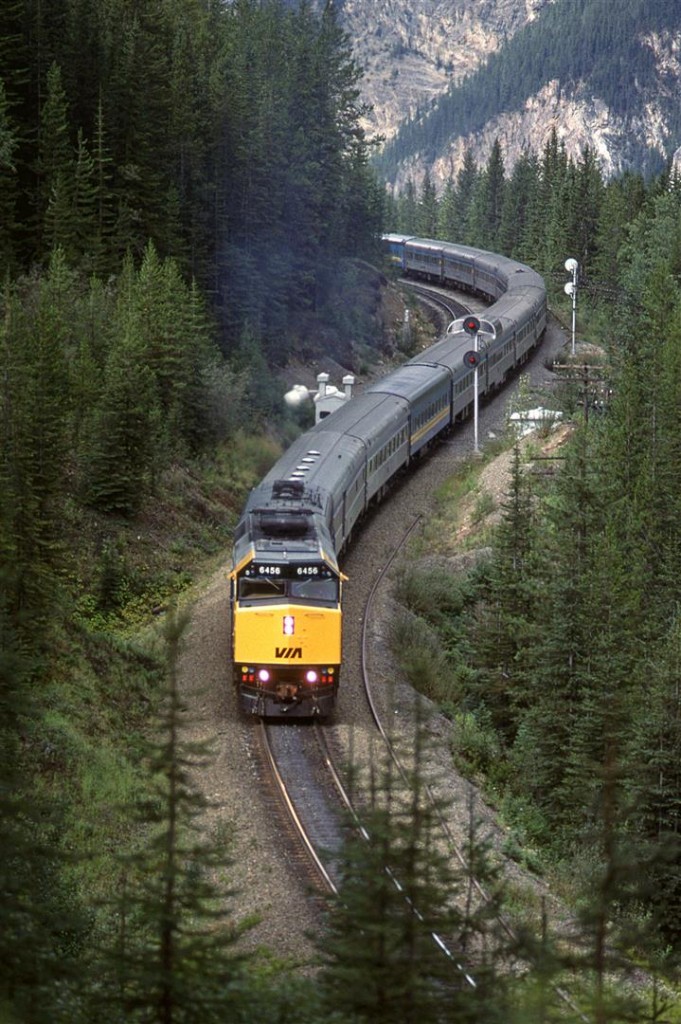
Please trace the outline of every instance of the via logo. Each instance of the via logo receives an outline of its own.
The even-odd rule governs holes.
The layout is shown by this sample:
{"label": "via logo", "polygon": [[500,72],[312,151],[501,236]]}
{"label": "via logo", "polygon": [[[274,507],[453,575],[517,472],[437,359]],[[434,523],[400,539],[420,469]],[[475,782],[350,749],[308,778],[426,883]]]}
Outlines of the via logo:
{"label": "via logo", "polygon": [[275,647],[275,658],[293,659],[298,658],[302,659],[302,647]]}

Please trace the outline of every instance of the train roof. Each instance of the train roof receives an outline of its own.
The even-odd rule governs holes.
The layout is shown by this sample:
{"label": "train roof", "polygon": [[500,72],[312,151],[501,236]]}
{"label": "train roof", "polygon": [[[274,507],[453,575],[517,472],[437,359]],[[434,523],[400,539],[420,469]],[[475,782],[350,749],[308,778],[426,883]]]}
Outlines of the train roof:
{"label": "train roof", "polygon": [[[361,440],[330,427],[313,434],[309,431],[297,438],[282,455],[264,478],[263,484],[270,486],[277,480],[297,481],[303,485],[305,494],[315,495],[315,500],[320,501],[326,512],[327,495],[349,483],[364,460],[364,446]],[[325,423],[335,417],[334,413],[320,422]]]}
{"label": "train roof", "polygon": [[357,396],[314,426],[308,436],[312,439],[328,431],[335,431],[360,440],[369,455],[385,443],[408,417],[408,404],[406,400],[392,395],[377,394],[366,390],[362,395]]}
{"label": "train roof", "polygon": [[404,244],[407,250],[417,249],[440,253],[446,258],[461,259],[476,261],[481,267],[488,269],[493,267],[505,274],[507,285],[515,289],[518,282],[516,275],[522,275],[525,283],[531,282],[544,291],[544,282],[540,275],[530,267],[511,258],[466,245],[399,233],[392,233],[381,236],[385,242],[395,244]]}
{"label": "train roof", "polygon": [[432,391],[439,383],[448,384],[450,380],[449,374],[443,369],[440,381],[435,377],[432,366],[426,371],[423,361],[411,360],[366,388],[368,393],[393,394],[417,403],[424,394]]}
{"label": "train roof", "polygon": [[430,366],[437,365],[445,367],[452,373],[463,368],[463,355],[474,346],[471,337],[464,333],[446,336],[436,343],[410,359],[406,366]]}
{"label": "train roof", "polygon": [[329,564],[335,571],[339,571],[333,543],[324,513],[325,495],[314,488],[306,487],[302,481],[287,479],[266,479],[251,492],[235,533],[233,555],[233,571],[237,572],[252,560],[273,562],[306,562],[313,558],[319,558]]}

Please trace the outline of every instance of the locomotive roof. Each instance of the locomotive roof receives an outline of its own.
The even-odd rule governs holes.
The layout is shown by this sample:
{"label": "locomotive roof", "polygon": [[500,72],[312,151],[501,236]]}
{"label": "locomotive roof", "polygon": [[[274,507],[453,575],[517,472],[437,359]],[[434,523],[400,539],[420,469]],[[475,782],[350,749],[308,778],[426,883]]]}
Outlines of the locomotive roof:
{"label": "locomotive roof", "polygon": [[324,493],[306,487],[298,481],[278,480],[262,484],[252,491],[235,533],[233,562],[236,569],[254,559],[275,563],[297,561],[308,561],[312,558],[321,558],[338,571],[332,540],[323,513]]}

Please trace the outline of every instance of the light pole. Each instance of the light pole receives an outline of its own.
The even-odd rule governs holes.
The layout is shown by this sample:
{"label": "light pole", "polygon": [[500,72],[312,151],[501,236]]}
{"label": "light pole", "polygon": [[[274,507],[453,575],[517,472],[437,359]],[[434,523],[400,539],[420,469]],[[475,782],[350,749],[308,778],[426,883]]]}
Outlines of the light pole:
{"label": "light pole", "polygon": [[576,311],[578,273],[579,265],[577,260],[573,258],[568,258],[564,263],[565,270],[572,274],[572,280],[567,282],[564,286],[564,292],[572,297],[572,323],[571,346],[571,353],[574,358],[575,352]]}
{"label": "light pole", "polygon": [[481,360],[480,345],[481,340],[485,347],[495,338],[496,332],[494,327],[489,321],[481,320],[474,315],[470,315],[452,322],[447,329],[448,335],[462,330],[473,339],[474,349],[466,352],[463,357],[463,365],[474,370],[474,399],[473,403],[474,423],[474,453],[479,455],[479,388],[478,371]]}
{"label": "light pole", "polygon": [[479,454],[479,392],[478,369],[480,360],[479,349],[479,340],[480,322],[478,318],[473,315],[464,319],[463,327],[467,334],[473,338],[474,347],[473,351],[465,354],[464,361],[468,365],[474,367],[474,451],[476,455]]}
{"label": "light pole", "polygon": [[479,455],[478,434],[478,380],[477,375],[482,357],[480,350],[480,343],[484,349],[494,341],[497,336],[497,328],[488,321],[484,321],[471,313],[467,316],[461,316],[450,324],[445,333],[452,334],[461,334],[462,331],[473,339],[473,347],[464,353],[463,363],[467,370],[475,371],[473,375],[473,443],[475,447],[475,454]]}

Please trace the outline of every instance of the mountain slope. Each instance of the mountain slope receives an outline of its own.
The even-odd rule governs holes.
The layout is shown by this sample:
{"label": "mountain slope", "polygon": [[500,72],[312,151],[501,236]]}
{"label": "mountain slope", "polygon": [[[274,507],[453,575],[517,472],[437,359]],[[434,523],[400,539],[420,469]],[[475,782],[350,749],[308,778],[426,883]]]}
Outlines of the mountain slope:
{"label": "mountain slope", "polygon": [[401,186],[409,175],[418,181],[427,167],[436,182],[441,182],[459,169],[466,146],[479,163],[486,160],[495,137],[499,136],[509,168],[524,148],[540,149],[554,126],[570,154],[576,157],[586,143],[594,148],[606,175],[626,169],[659,170],[681,143],[681,113],[678,100],[681,80],[681,5],[675,0],[581,0],[426,0],[417,6],[405,0],[348,0],[340,6],[341,18],[354,43],[357,58],[365,69],[364,98],[375,106],[367,128],[382,132],[388,140],[378,166],[388,180]]}

